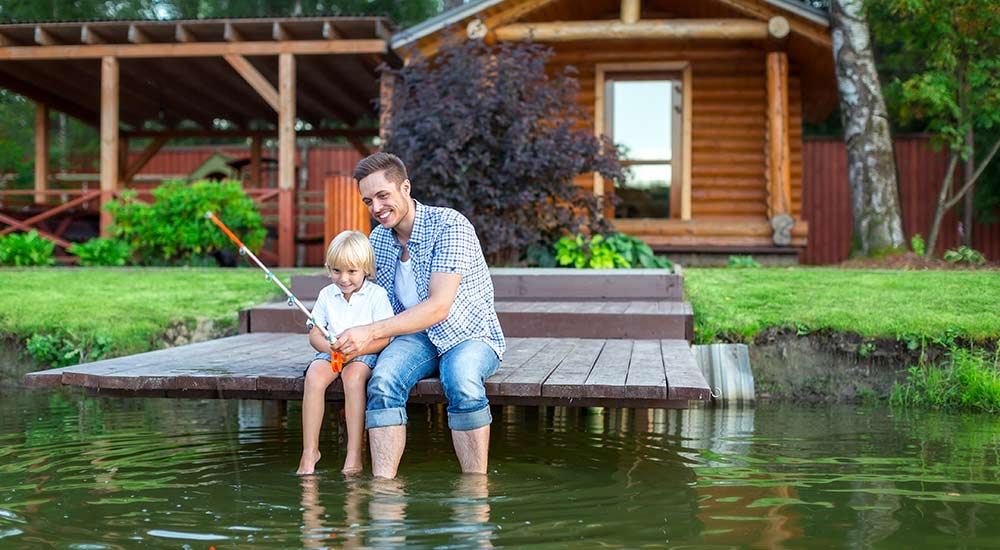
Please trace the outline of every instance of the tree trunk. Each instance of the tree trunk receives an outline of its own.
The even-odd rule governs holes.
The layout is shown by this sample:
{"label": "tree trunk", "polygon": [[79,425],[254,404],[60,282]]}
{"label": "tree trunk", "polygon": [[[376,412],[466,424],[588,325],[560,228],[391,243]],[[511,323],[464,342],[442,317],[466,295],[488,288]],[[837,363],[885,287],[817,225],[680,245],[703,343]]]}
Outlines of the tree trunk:
{"label": "tree trunk", "polygon": [[996,140],[980,164],[971,175],[965,177],[964,185],[958,190],[953,193],[951,191],[954,178],[954,173],[960,155],[959,151],[951,151],[946,175],[939,193],[935,213],[929,233],[929,237],[926,246],[926,256],[933,255],[942,220],[946,212],[957,204],[972,188],[985,169],[1000,150],[1000,140]]}
{"label": "tree trunk", "polygon": [[863,0],[832,0],[831,7],[833,49],[848,156],[848,168],[851,191],[854,243],[852,252],[866,256],[892,248],[902,248],[905,244],[901,221],[894,155],[886,109],[880,86],[872,52],[869,28],[863,6]]}
{"label": "tree trunk", "polygon": [[[974,219],[973,215],[975,187],[973,185],[966,193],[963,205],[963,224],[962,241],[965,246],[972,248],[972,234]],[[966,184],[972,179],[975,168],[975,132],[971,128],[966,135],[966,146],[969,151],[963,170]]]}

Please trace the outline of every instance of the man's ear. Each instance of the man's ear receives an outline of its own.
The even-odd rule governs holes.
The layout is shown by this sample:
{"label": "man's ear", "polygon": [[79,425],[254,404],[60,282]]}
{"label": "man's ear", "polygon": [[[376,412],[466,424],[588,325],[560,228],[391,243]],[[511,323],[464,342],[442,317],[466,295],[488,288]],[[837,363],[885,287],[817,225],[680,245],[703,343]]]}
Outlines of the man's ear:
{"label": "man's ear", "polygon": [[410,195],[411,184],[409,179],[404,179],[402,183],[400,185],[400,190],[405,194],[408,196]]}

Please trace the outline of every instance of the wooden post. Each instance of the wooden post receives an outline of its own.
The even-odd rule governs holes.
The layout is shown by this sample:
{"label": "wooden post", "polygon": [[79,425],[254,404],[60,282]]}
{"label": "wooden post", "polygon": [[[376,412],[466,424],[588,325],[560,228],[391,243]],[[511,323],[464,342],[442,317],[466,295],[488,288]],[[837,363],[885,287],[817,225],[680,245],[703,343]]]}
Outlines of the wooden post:
{"label": "wooden post", "polygon": [[113,199],[113,194],[119,178],[118,170],[119,166],[118,154],[119,122],[119,75],[118,60],[111,56],[102,57],[101,68],[100,156],[100,184],[101,188],[100,233],[102,237],[108,237],[108,227],[112,222],[110,214],[104,209],[105,205]]}
{"label": "wooden post", "polygon": [[42,204],[46,202],[46,194],[49,175],[49,153],[50,135],[49,112],[48,106],[43,103],[36,103],[35,110],[35,151],[34,184],[36,193],[34,199],[35,204]]}
{"label": "wooden post", "polygon": [[292,54],[284,53],[279,55],[279,120],[278,124],[279,136],[278,182],[279,186],[279,216],[278,243],[279,265],[283,267],[292,267],[295,261],[294,232],[295,227],[293,198],[295,179],[295,129],[296,107],[295,99],[296,87],[295,59]]}
{"label": "wooden post", "polygon": [[396,77],[387,71],[383,71],[380,76],[379,105],[379,127],[380,149],[384,147],[389,137],[388,128],[391,123],[391,118],[392,100],[396,83]]}
{"label": "wooden post", "polygon": [[621,0],[620,11],[620,17],[623,22],[629,24],[637,22],[639,20],[641,11],[640,0]]}
{"label": "wooden post", "polygon": [[256,135],[251,138],[250,155],[250,186],[256,188],[261,188],[261,137]]}
{"label": "wooden post", "polygon": [[768,52],[766,61],[767,71],[767,95],[768,127],[767,136],[768,217],[772,219],[779,214],[791,215],[791,181],[788,106],[788,61],[786,52]]}

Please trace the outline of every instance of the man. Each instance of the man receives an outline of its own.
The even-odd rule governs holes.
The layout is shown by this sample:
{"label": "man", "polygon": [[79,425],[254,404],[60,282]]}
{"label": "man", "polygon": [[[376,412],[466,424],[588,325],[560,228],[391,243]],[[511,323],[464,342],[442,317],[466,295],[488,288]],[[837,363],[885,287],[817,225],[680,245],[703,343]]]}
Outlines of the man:
{"label": "man", "polygon": [[375,477],[394,478],[405,446],[406,403],[410,390],[420,380],[438,374],[448,401],[448,420],[455,449],[463,472],[486,474],[491,416],[483,382],[496,371],[506,345],[494,307],[494,292],[490,274],[472,224],[454,209],[426,206],[410,198],[411,185],[402,160],[382,151],[360,161],[354,173],[363,200],[378,225],[369,236],[376,255],[376,282],[387,289],[396,317],[347,330],[339,336],[335,346],[348,356],[377,338],[394,337],[391,343],[381,352],[368,385],[366,419]]}

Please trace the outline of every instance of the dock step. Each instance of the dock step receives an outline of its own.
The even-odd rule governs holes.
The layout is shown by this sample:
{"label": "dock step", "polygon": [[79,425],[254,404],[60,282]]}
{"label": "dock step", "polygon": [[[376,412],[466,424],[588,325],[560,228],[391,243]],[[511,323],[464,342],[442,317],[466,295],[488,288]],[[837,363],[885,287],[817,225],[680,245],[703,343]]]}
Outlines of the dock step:
{"label": "dock step", "polygon": [[[495,306],[505,337],[566,337],[644,339],[679,339],[691,341],[693,337],[693,313],[690,303],[684,302],[646,300],[642,301],[579,302],[561,301],[543,301],[539,302],[513,301],[496,302]],[[305,332],[306,316],[283,301],[254,307],[243,312],[241,325],[244,332]],[[312,308],[314,301],[302,300],[307,308]]]}
{"label": "dock step", "polygon": [[[658,300],[683,301],[683,276],[664,269],[587,270],[548,268],[490,268],[496,301],[639,301]],[[291,278],[291,291],[301,300],[317,298],[320,290],[331,282],[324,273],[312,275],[296,275]]]}
{"label": "dock step", "polygon": [[[687,408],[691,401],[709,400],[709,388],[686,341],[673,339],[631,340],[569,338],[508,338],[508,350],[498,371],[486,381],[486,390],[492,404]],[[302,371],[313,355],[305,334],[251,333],[140,354],[28,374],[24,383],[35,388],[66,385],[86,388],[91,394],[104,395],[216,398],[300,399],[303,385]],[[440,403],[444,398],[438,378],[420,381],[411,394],[411,401]],[[328,399],[342,400],[342,390],[339,380],[329,390]]]}

